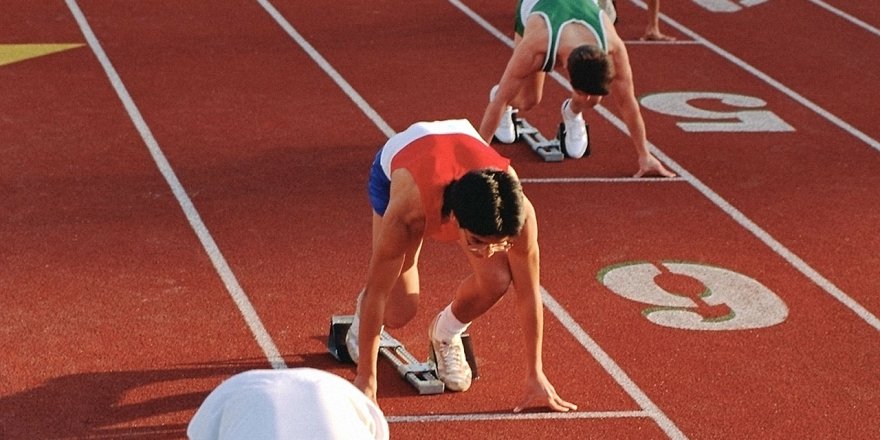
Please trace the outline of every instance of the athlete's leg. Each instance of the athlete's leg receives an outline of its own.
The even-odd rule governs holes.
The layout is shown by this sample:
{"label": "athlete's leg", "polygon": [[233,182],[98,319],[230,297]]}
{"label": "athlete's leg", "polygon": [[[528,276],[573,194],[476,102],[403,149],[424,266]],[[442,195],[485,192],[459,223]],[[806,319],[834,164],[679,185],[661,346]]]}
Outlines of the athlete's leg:
{"label": "athlete's leg", "polygon": [[660,7],[659,0],[646,0],[648,16],[648,23],[646,27],[644,35],[641,38],[641,40],[656,41],[674,41],[675,38],[664,34],[660,31],[659,24],[659,9]]}
{"label": "athlete's leg", "polygon": [[502,252],[491,254],[487,257],[480,257],[469,251],[461,239],[458,244],[465,252],[474,272],[459,285],[452,303],[435,317],[429,329],[429,335],[432,350],[431,356],[436,364],[438,376],[451,391],[466,391],[472,383],[472,368],[467,362],[461,335],[472,321],[486,312],[501,298],[508,289],[512,279],[506,253]]}
{"label": "athlete's leg", "polygon": [[[522,110],[528,110],[536,106],[541,102],[546,73],[541,70],[530,75],[528,79],[524,82],[523,86],[511,103],[512,107]],[[520,35],[515,35],[515,45],[517,45],[522,38]]]}
{"label": "athlete's leg", "polygon": [[462,281],[456,290],[451,309],[454,316],[462,323],[469,323],[485,313],[506,293],[512,281],[508,260],[506,252],[498,252],[487,258],[477,256],[467,249],[463,244],[459,243],[465,253],[474,272]]}
{"label": "athlete's leg", "polygon": [[561,110],[562,119],[565,125],[565,136],[563,144],[566,155],[572,158],[581,158],[586,154],[589,144],[588,135],[582,111],[595,107],[601,100],[603,96],[598,96],[588,95],[576,90],[572,92],[571,98],[563,102]]}
{"label": "athlete's leg", "polygon": [[[409,322],[416,315],[419,299],[419,277],[417,264],[421,246],[421,242],[407,253],[402,268],[401,274],[387,299],[384,318],[384,325],[389,328],[399,328]],[[373,246],[377,243],[382,226],[382,217],[373,212],[372,230]]]}

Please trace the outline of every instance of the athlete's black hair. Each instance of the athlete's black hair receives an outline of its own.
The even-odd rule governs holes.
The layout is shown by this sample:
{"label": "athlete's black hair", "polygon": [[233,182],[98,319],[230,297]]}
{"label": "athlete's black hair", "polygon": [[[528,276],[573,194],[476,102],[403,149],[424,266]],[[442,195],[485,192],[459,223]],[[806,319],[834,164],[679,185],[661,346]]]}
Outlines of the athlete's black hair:
{"label": "athlete's black hair", "polygon": [[597,47],[592,45],[581,45],[572,50],[568,58],[567,67],[572,88],[591,95],[608,95],[610,83],[614,75],[613,66],[605,53]]}
{"label": "athlete's black hair", "polygon": [[450,213],[454,213],[461,228],[465,229],[478,236],[517,236],[523,227],[525,219],[522,188],[520,182],[510,174],[504,171],[483,169],[469,172],[451,183],[444,189],[442,215],[447,218]]}

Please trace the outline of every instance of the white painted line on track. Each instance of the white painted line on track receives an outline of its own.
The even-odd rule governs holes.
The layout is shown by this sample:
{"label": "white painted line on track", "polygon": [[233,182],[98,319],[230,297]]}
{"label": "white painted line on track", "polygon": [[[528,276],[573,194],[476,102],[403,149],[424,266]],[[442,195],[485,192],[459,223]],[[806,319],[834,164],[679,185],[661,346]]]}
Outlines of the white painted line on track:
{"label": "white painted line on track", "polygon": [[147,147],[160,172],[165,179],[229,293],[249,327],[256,341],[269,361],[272,367],[278,369],[287,367],[280,353],[232,271],[164,154],[150,129],[102,47],[81,10],[75,0],[66,0],[67,5],[79,26],[86,40],[100,63],[129,116]]}
{"label": "white painted line on track", "polygon": [[595,177],[589,177],[573,178],[562,177],[558,178],[521,178],[521,183],[535,183],[539,184],[544,183],[554,184],[565,183],[659,183],[682,182],[687,182],[684,178],[676,177],[669,178],[663,177],[643,177],[639,178],[633,177],[609,178]]}
{"label": "white painted line on track", "polygon": [[395,132],[386,122],[332,66],[280,13],[268,0],[256,0],[286,33],[308,54],[346,94],[377,127],[388,137],[394,136]]}
{"label": "white painted line on track", "polygon": [[880,36],[880,29],[876,28],[852,15],[845,12],[821,0],[807,0],[818,6],[825,9],[834,14],[877,36]]}
{"label": "white painted line on track", "polygon": [[687,439],[685,435],[665,413],[647,396],[612,358],[586,332],[550,294],[541,286],[541,292],[545,306],[614,379],[624,390],[661,428],[671,439]]}
{"label": "white painted line on track", "polygon": [[665,45],[669,46],[682,45],[700,45],[700,43],[695,41],[689,40],[677,40],[671,41],[660,41],[638,40],[624,40],[624,42],[627,47],[635,45]]}
{"label": "white painted line on track", "polygon": [[[666,15],[661,13],[660,18],[670,26],[693,39],[723,58],[749,73],[830,122],[874,149],[880,152],[880,141],[874,139],[842,119],[806,98],[787,86],[727,51]],[[642,0],[630,0],[635,4],[644,9],[648,8]]]}
{"label": "white painted line on track", "polygon": [[[689,182],[700,192],[734,220],[764,243],[792,266],[854,313],[874,329],[880,332],[880,319],[822,275],[763,229],[654,145],[648,140],[647,145],[654,155],[679,176]],[[813,104],[793,91],[680,24],[661,14],[665,21],[679,30],[736,65],[761,78],[795,100],[820,114],[824,115],[830,120],[839,122],[841,127],[851,127],[851,133],[861,138],[880,151],[880,142],[875,141],[828,112]],[[513,48],[513,40],[504,35],[485,20],[458,0],[448,0],[455,6],[511,48]],[[629,136],[629,132],[623,121],[600,104],[593,109],[623,132]],[[558,84],[567,90],[572,91],[569,82],[556,70],[549,74]],[[640,0],[630,0],[643,8],[647,6]]]}
{"label": "white painted line on track", "polygon": [[404,416],[387,416],[389,423],[417,423],[450,422],[496,421],[501,420],[508,421],[531,420],[559,420],[582,419],[603,419],[626,418],[647,418],[651,416],[645,411],[604,411],[582,412],[568,412],[508,413],[485,413],[451,414]]}
{"label": "white painted line on track", "polygon": [[699,191],[744,228],[750,232],[787,262],[830,295],[852,311],[860,318],[876,330],[880,331],[880,321],[877,317],[813,268],[801,258],[778,241],[770,234],[702,182],[679,165],[661,151],[656,150],[655,155],[683,178],[687,180]]}
{"label": "white painted line on track", "polygon": [[[736,221],[752,233],[804,275],[852,311],[859,317],[876,330],[880,331],[880,319],[821,274],[733,206],[662,152],[652,147],[658,158],[669,164],[674,164],[673,168],[679,175],[687,179],[702,193]],[[661,13],[661,18],[667,23],[737,66],[759,78],[783,93],[866,143],[880,152],[880,142],[872,138],[784,85],[677,22]],[[648,6],[641,0],[630,0],[644,10]]]}

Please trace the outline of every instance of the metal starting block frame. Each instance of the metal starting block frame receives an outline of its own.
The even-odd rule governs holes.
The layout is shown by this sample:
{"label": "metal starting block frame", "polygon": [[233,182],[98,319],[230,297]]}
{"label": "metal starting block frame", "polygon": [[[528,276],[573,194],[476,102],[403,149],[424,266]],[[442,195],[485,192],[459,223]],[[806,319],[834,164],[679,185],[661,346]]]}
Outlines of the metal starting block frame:
{"label": "metal starting block frame", "polygon": [[[558,162],[563,161],[566,156],[564,152],[565,127],[564,122],[560,123],[555,138],[549,140],[542,135],[538,129],[533,126],[524,118],[520,118],[515,111],[512,115],[517,138],[526,142],[534,152],[543,158],[545,162]],[[585,121],[585,126],[588,142],[584,158],[590,155],[589,141],[589,126]]]}
{"label": "metal starting block frame", "polygon": [[[410,353],[406,349],[402,343],[383,330],[380,335],[380,341],[379,354],[390,361],[395,367],[399,375],[410,383],[421,394],[439,394],[444,392],[445,386],[438,376],[434,362],[420,362]],[[345,341],[346,335],[353,321],[353,315],[335,315],[331,317],[331,322],[327,345],[330,354],[340,362],[354,363],[348,351]],[[465,333],[462,337],[466,358],[472,370],[472,377],[476,379],[478,374],[469,335]]]}
{"label": "metal starting block frame", "polygon": [[545,162],[559,162],[564,160],[564,154],[561,147],[559,137],[552,140],[546,139],[541,133],[526,120],[514,114],[513,116],[517,137],[525,141],[533,151],[543,158]]}

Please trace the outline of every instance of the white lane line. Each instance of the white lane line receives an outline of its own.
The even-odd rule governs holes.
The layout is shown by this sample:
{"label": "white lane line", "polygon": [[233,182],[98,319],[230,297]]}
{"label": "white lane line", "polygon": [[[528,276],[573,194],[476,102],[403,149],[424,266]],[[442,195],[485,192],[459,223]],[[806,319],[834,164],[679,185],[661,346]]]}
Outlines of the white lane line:
{"label": "white lane line", "polygon": [[387,416],[389,423],[416,423],[449,422],[497,421],[548,420],[595,419],[634,418],[648,418],[649,414],[644,411],[598,411],[588,412],[568,412],[564,413],[556,412],[522,413],[480,413],[458,414],[422,415],[408,416]]}
{"label": "white lane line", "polygon": [[332,66],[280,13],[268,0],[256,0],[275,21],[318,65],[345,93],[378,128],[388,137],[394,136],[395,132],[384,120],[336,70]]}
{"label": "white lane line", "polygon": [[821,0],[807,0],[824,9],[830,12],[875,35],[876,36],[880,36],[880,29],[876,28],[852,15],[845,12]]}
{"label": "white lane line", "polygon": [[[752,233],[795,268],[837,300],[851,310],[859,317],[876,330],[880,331],[880,319],[812,267],[720,196],[658,149],[652,148],[660,160],[674,165],[673,169],[678,175],[687,179],[703,194],[741,225]],[[665,15],[661,14],[661,18],[670,25],[689,36],[732,63],[754,75],[801,104],[827,119],[839,127],[865,142],[880,152],[880,143],[839,118],[803,97],[791,89],[767,75]],[[630,0],[644,9],[648,7],[640,0]]]}
{"label": "white lane line", "polygon": [[65,0],[67,5],[79,26],[86,40],[100,63],[129,116],[147,147],[157,167],[169,186],[229,293],[249,327],[255,339],[274,369],[287,367],[279,351],[242,288],[172,168],[151,131],[102,47],[81,10],[75,0]]}
{"label": "white lane line", "polygon": [[624,42],[627,47],[635,45],[665,45],[669,46],[680,45],[700,45],[700,43],[695,41],[689,40],[681,40],[677,39],[672,41],[663,41],[641,40],[624,40]]}
{"label": "white lane line", "polygon": [[539,184],[544,183],[554,184],[565,183],[659,183],[682,182],[686,182],[686,180],[680,177],[667,178],[665,177],[644,177],[640,178],[630,177],[611,178],[593,177],[570,178],[566,177],[558,178],[521,178],[521,183],[535,183]]}
{"label": "white lane line", "polygon": [[683,178],[688,181],[701,193],[710,200],[744,228],[750,232],[787,262],[826,292],[852,311],[860,318],[876,330],[880,331],[880,319],[813,268],[796,254],[790,250],[757,224],[690,173],[676,163],[661,151],[657,150],[655,155]]}
{"label": "white lane line", "polygon": [[[449,0],[449,2],[491,34],[504,43],[511,49],[514,47],[514,40],[507,36],[507,35],[496,28],[489,22],[466,5],[458,0]],[[510,26],[514,26],[512,22]]]}
{"label": "white lane line", "polygon": [[[744,228],[749,231],[791,265],[826,292],[852,311],[870,326],[880,331],[880,319],[831,282],[763,229],[654,145],[648,140],[647,145],[654,155],[679,176],[687,181]],[[821,114],[827,114],[829,118],[837,119],[841,124],[848,125],[776,81],[701,37],[673,20],[663,16],[665,21],[735,64],[767,80],[794,99]],[[512,48],[514,42],[504,35],[458,0],[448,0],[483,27],[489,26],[486,30],[494,35],[502,35],[498,38]],[[623,121],[602,106],[598,104],[594,109],[620,130],[628,135],[628,130]],[[552,71],[550,76],[561,86],[570,91],[571,87],[567,80],[556,71]],[[880,143],[862,134],[869,143],[880,151]],[[631,0],[644,8],[645,4],[639,0]],[[854,129],[856,135],[862,133]]]}
{"label": "white lane line", "polygon": [[[665,22],[730,62],[761,80],[803,106],[824,118],[844,131],[855,137],[874,149],[880,152],[880,142],[818,105],[806,98],[787,86],[715,44],[661,12],[660,18]],[[640,0],[630,0],[643,9],[647,8],[646,4]]]}
{"label": "white lane line", "polygon": [[651,400],[611,357],[605,352],[549,293],[541,286],[542,297],[546,307],[614,379],[625,391],[661,428],[671,439],[687,439],[685,435],[665,413]]}

